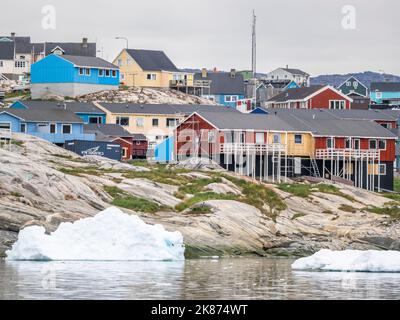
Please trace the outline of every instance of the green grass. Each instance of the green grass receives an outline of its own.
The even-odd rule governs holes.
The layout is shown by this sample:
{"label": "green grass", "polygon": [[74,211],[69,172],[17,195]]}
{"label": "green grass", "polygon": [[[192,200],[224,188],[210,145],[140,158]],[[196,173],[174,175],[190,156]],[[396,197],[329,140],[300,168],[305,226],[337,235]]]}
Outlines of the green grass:
{"label": "green grass", "polygon": [[400,203],[400,194],[390,193],[383,193],[382,195],[387,198],[398,202]]}
{"label": "green grass", "polygon": [[400,192],[400,178],[395,178],[394,181],[394,191],[396,192]]}
{"label": "green grass", "polygon": [[352,213],[356,213],[358,210],[355,208],[349,205],[343,204],[339,207],[339,210]]}
{"label": "green grass", "polygon": [[5,99],[13,98],[18,97],[28,96],[30,94],[25,92],[20,92],[16,91],[18,92],[10,92],[5,94]]}
{"label": "green grass", "polygon": [[206,186],[212,183],[221,183],[222,179],[219,177],[213,177],[211,178],[195,179],[190,182],[187,184],[179,188],[179,192],[185,194],[196,194],[202,192]]}
{"label": "green grass", "polygon": [[129,209],[140,212],[150,213],[154,213],[159,211],[164,208],[160,206],[156,203],[146,199],[140,198],[130,195],[124,191],[116,187],[109,186],[105,186],[104,189],[113,199],[112,204],[124,208]]}
{"label": "green grass", "polygon": [[340,191],[340,189],[333,185],[327,184],[311,184],[291,183],[293,184],[286,183],[278,184],[278,188],[283,191],[287,192],[295,196],[305,198],[309,197],[313,192],[318,192],[340,196],[350,201],[354,202],[356,200],[351,196],[346,194]]}
{"label": "green grass", "polygon": [[302,213],[297,213],[293,215],[291,219],[291,220],[295,220],[304,216],[306,216],[306,214]]}
{"label": "green grass", "polygon": [[20,147],[21,147],[25,144],[24,143],[23,141],[15,140],[11,139],[11,144],[16,145]]}
{"label": "green grass", "polygon": [[146,166],[152,170],[150,171],[132,171],[126,172],[123,176],[126,178],[134,179],[137,178],[144,178],[150,180],[154,182],[161,183],[178,186],[182,186],[191,182],[191,178],[179,175],[180,173],[184,173],[191,172],[188,170],[179,169],[173,170],[168,168],[164,165],[156,164],[158,165],[154,165]]}
{"label": "green grass", "polygon": [[376,207],[369,207],[365,209],[366,211],[377,214],[383,215],[387,215],[396,220],[400,219],[400,209],[398,205],[397,204],[389,203],[384,207],[380,208]]}
{"label": "green grass", "polygon": [[212,192],[201,192],[203,193],[199,193],[175,206],[175,211],[176,209],[179,213],[187,209],[192,208],[192,212],[194,209],[192,207],[202,202],[205,202],[211,200],[237,200],[238,197],[230,194],[219,194]]}

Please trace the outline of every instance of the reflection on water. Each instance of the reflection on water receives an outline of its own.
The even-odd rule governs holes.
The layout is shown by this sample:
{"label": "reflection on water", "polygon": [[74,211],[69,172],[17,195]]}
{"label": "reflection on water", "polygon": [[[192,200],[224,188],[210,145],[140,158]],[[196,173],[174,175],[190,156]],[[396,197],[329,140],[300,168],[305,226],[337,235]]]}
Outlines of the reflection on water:
{"label": "reflection on water", "polygon": [[293,261],[288,259],[238,258],[236,259],[206,260],[191,260],[183,262],[8,262],[0,261],[0,299],[400,299],[400,273],[357,273],[335,272],[308,272],[292,271],[290,266]]}

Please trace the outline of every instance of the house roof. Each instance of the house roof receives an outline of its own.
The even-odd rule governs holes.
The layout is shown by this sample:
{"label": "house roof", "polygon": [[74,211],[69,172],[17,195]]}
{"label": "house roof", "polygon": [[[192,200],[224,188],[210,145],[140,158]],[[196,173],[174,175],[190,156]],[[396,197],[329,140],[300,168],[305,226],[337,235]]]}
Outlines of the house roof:
{"label": "house roof", "polygon": [[118,70],[119,68],[113,64],[103,59],[96,57],[84,56],[62,55],[61,55],[57,57],[59,57],[72,63],[76,66],[79,67],[101,68],[108,69],[113,69]]}
{"label": "house roof", "polygon": [[[30,38],[29,36],[25,37],[26,36],[21,37],[17,36],[14,38],[16,43],[22,43],[20,42],[30,43]],[[8,42],[13,42],[13,38],[10,36],[0,36],[0,39],[7,39],[10,41]]]}
{"label": "house roof", "polygon": [[292,117],[296,117],[300,119],[344,119],[365,120],[369,120],[396,121],[397,119],[394,113],[384,112],[381,110],[361,110],[353,109],[349,110],[329,109],[264,109],[270,114],[281,116],[291,115]]}
{"label": "house roof", "polygon": [[13,109],[7,108],[5,109],[0,109],[0,113],[6,112],[24,121],[29,122],[52,122],[75,123],[83,123],[83,120],[72,112],[64,110],[55,110],[43,109],[39,110],[39,109],[35,110],[27,109]]}
{"label": "house roof", "polygon": [[116,124],[85,124],[84,127],[84,131],[88,133],[99,133],[104,136],[113,137],[131,137],[135,140],[147,140],[145,136],[142,134],[132,134],[126,130],[121,126]]}
{"label": "house roof", "polygon": [[292,88],[285,91],[267,100],[269,102],[285,102],[291,100],[302,100],[315,93],[325,87],[324,85],[313,85],[309,87]]}
{"label": "house roof", "polygon": [[0,42],[0,60],[14,60],[14,43],[12,42]]}
{"label": "house roof", "polygon": [[236,73],[233,79],[230,72],[207,72],[207,76],[202,78],[202,73],[195,73],[194,78],[196,80],[207,80],[211,81],[211,85],[210,92],[211,95],[244,95],[245,93],[245,84],[243,76],[241,73]]}
{"label": "house roof", "polygon": [[375,91],[390,92],[400,92],[400,82],[372,82],[370,86],[371,92]]}
{"label": "house roof", "polygon": [[81,56],[87,56],[96,57],[97,51],[96,47],[96,43],[92,43],[90,42],[86,43],[86,45],[81,42],[74,42],[76,43],[70,42],[66,43],[60,42],[47,42],[44,44],[45,50],[45,54],[46,56],[51,54],[54,49],[58,47],[62,49],[66,55]]}
{"label": "house roof", "polygon": [[109,111],[113,113],[120,114],[143,114],[166,115],[174,115],[178,114],[187,116],[200,109],[206,110],[212,112],[236,113],[240,112],[232,108],[223,106],[211,105],[183,105],[161,104],[149,104],[115,103],[101,103],[99,104]]}
{"label": "house roof", "polygon": [[310,76],[309,75],[309,74],[299,69],[287,68],[279,68],[294,75]]}
{"label": "house roof", "polygon": [[68,102],[64,103],[60,102],[44,101],[38,101],[22,100],[24,101],[18,101],[29,109],[34,109],[32,110],[41,109],[64,109],[75,113],[98,114],[105,114],[105,112],[97,107],[93,103],[87,102]]}
{"label": "house roof", "polygon": [[148,50],[138,49],[126,49],[126,51],[137,63],[143,70],[150,71],[163,71],[161,70],[167,71],[180,72],[174,64],[163,51]]}

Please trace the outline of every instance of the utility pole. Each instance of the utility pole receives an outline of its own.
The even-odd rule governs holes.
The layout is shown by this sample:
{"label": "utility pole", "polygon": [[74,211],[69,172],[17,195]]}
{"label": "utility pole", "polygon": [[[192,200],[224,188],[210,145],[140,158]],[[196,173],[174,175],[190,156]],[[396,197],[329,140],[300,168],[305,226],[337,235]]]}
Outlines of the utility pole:
{"label": "utility pole", "polygon": [[257,94],[256,67],[256,18],[255,11],[253,8],[252,19],[252,72],[253,92],[253,98],[256,106],[257,102]]}
{"label": "utility pole", "polygon": [[125,40],[126,42],[126,49],[129,49],[129,39],[126,37],[118,37],[120,36],[116,37],[115,39],[120,40]]}

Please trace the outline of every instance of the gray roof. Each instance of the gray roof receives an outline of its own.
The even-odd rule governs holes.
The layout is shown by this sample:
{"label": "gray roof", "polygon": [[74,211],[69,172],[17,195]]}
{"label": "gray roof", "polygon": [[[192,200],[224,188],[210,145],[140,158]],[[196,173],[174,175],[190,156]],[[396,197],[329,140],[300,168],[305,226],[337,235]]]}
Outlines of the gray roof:
{"label": "gray roof", "polygon": [[400,92],[400,82],[372,82],[370,86],[370,90],[371,92],[373,91],[392,92]]}
{"label": "gray roof", "polygon": [[74,64],[75,66],[80,67],[102,68],[109,69],[119,69],[118,67],[111,63],[103,59],[97,57],[83,56],[61,55],[59,57],[64,59]]}
{"label": "gray roof", "polygon": [[365,120],[369,120],[396,121],[398,117],[394,112],[384,112],[384,110],[361,110],[353,109],[349,110],[329,109],[268,109],[263,109],[270,114],[282,115],[283,116],[287,115],[291,115],[300,119],[310,119],[314,118],[319,119],[344,119]]}
{"label": "gray roof", "polygon": [[280,68],[292,74],[296,75],[309,76],[309,74],[299,69],[287,68]]}
{"label": "gray roof", "polygon": [[43,110],[19,109],[12,109],[6,108],[8,109],[0,109],[0,113],[6,112],[15,116],[27,122],[51,122],[74,123],[83,123],[83,120],[72,112],[64,110],[51,110],[47,109],[47,110],[41,109]]}
{"label": "gray roof", "polygon": [[[22,43],[20,42],[30,43],[30,38],[29,36],[25,36],[21,37],[19,36],[17,36],[14,38],[16,43]],[[13,38],[10,36],[0,36],[0,39],[7,39],[11,42],[13,42]]]}
{"label": "gray roof", "polygon": [[267,116],[263,116],[255,114],[233,113],[212,112],[199,110],[197,113],[213,125],[218,129],[223,130],[260,130],[264,131],[268,130],[285,131],[291,131],[295,130],[292,126],[283,120],[275,116],[271,115]]}
{"label": "gray roof", "polygon": [[105,114],[105,112],[98,108],[91,102],[70,102],[62,103],[64,102],[43,101],[39,101],[21,100],[20,103],[24,105],[29,109],[65,109],[72,112],[76,113],[97,114]]}
{"label": "gray roof", "polygon": [[142,134],[132,134],[126,130],[121,126],[116,124],[85,124],[84,127],[84,131],[87,133],[99,133],[104,136],[113,137],[131,137],[135,140],[147,140],[146,137]]}
{"label": "gray roof", "polygon": [[299,118],[290,113],[272,114],[267,115],[235,113],[215,113],[204,111],[198,111],[197,113],[220,130],[262,130],[281,131],[304,132],[310,132],[317,136],[361,137],[386,138],[398,138],[395,134],[373,121],[367,120],[348,120],[333,118]]}
{"label": "gray roof", "polygon": [[160,70],[178,72],[180,71],[177,68],[173,63],[163,51],[148,50],[138,49],[126,49],[127,53],[134,59],[143,70],[148,71],[162,71]]}
{"label": "gray roof", "polygon": [[12,42],[0,42],[0,60],[14,60],[14,43]]}
{"label": "gray roof", "polygon": [[202,73],[195,73],[194,78],[196,80],[207,80],[211,81],[211,86],[210,91],[211,95],[245,95],[245,87],[244,78],[242,74],[236,72],[235,76],[233,79],[230,72],[207,72],[207,76],[202,78]]}
{"label": "gray roof", "polygon": [[321,89],[326,86],[322,85],[313,85],[309,87],[305,87],[295,88],[289,89],[267,100],[269,102],[285,102],[291,100],[302,100]]}
{"label": "gray roof", "polygon": [[74,43],[70,42],[69,43],[57,42],[47,42],[44,44],[45,48],[45,54],[46,56],[52,54],[52,52],[56,47],[60,47],[64,52],[65,55],[81,56],[85,56],[96,57],[97,51],[96,47],[96,43],[92,43],[88,42],[86,46],[81,42]]}
{"label": "gray roof", "polygon": [[142,114],[165,115],[174,115],[178,114],[187,116],[198,110],[206,110],[212,112],[237,113],[240,113],[233,108],[224,106],[214,105],[183,105],[161,104],[143,104],[121,103],[101,103],[99,104],[108,110],[113,113],[124,114]]}

